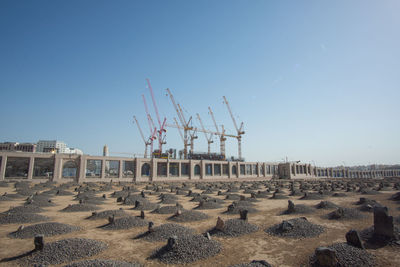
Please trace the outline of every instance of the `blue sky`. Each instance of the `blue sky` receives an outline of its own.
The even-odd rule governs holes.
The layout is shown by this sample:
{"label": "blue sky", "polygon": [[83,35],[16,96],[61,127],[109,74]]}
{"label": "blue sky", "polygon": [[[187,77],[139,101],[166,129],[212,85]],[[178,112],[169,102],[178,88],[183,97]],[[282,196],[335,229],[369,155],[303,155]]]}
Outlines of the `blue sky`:
{"label": "blue sky", "polygon": [[[374,1],[359,0],[347,1],[159,1],[16,1],[2,0],[0,4],[0,88],[2,103],[0,107],[0,141],[35,142],[40,139],[58,139],[89,154],[100,154],[105,143],[112,152],[143,153],[144,146],[131,116],[136,115],[147,134],[148,130],[141,94],[145,94],[154,119],[155,115],[145,83],[146,77],[151,80],[160,112],[171,124],[176,112],[165,93],[165,88],[170,88],[175,98],[184,107],[187,118],[199,112],[207,128],[214,129],[207,111],[208,105],[213,108],[218,124],[224,124],[228,132],[234,133],[234,127],[221,97],[226,94],[238,122],[244,121],[243,154],[247,161],[280,161],[284,158],[325,166],[366,164],[373,163],[398,163],[400,159],[400,104],[400,15],[400,0]],[[166,148],[183,148],[176,129],[168,129]],[[237,156],[236,140],[227,139],[227,154]],[[200,133],[194,150],[207,151],[207,143]],[[216,138],[211,150],[218,152],[219,146]]]}

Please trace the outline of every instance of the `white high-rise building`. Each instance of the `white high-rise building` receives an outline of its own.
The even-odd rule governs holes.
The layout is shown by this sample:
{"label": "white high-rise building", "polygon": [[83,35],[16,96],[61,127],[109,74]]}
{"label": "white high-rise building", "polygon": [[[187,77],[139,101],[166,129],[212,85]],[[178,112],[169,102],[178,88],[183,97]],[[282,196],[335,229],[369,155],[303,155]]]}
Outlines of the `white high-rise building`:
{"label": "white high-rise building", "polygon": [[36,152],[48,153],[52,153],[73,154],[83,154],[83,153],[80,149],[74,148],[69,148],[64,142],[55,140],[39,140],[37,144]]}

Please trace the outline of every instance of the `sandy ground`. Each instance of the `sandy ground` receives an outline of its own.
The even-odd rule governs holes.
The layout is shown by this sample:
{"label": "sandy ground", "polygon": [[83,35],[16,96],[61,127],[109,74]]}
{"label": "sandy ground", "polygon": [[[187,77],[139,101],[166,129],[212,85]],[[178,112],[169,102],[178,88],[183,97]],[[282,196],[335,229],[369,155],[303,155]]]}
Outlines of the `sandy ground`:
{"label": "sandy ground", "polygon": [[[373,213],[366,213],[366,219],[353,221],[334,221],[325,219],[320,216],[331,212],[327,210],[316,210],[314,214],[300,215],[280,215],[287,207],[287,199],[278,200],[266,199],[260,199],[256,206],[261,212],[249,215],[249,222],[259,226],[260,230],[252,234],[234,238],[226,238],[214,237],[223,244],[221,253],[211,258],[190,264],[190,266],[228,266],[253,260],[265,260],[274,266],[306,266],[309,257],[318,246],[331,244],[337,242],[345,242],[345,233],[351,229],[361,230],[373,224]],[[69,204],[74,204],[78,202],[73,200],[73,196],[60,196],[52,199],[56,206],[45,208],[46,212],[39,213],[50,217],[52,221],[79,226],[82,230],[68,234],[44,238],[46,242],[75,237],[95,239],[108,243],[108,249],[92,258],[112,259],[133,262],[138,262],[146,266],[168,266],[157,261],[147,259],[153,250],[162,246],[166,242],[150,242],[134,239],[135,236],[146,231],[148,227],[141,227],[124,230],[107,231],[97,227],[107,224],[107,220],[85,220],[92,212],[81,212],[65,213],[59,211]],[[291,239],[271,236],[264,232],[264,229],[285,219],[295,218],[301,216],[306,216],[310,222],[326,226],[326,231],[318,237],[303,239]],[[20,255],[33,249],[33,239],[10,239],[7,234],[17,229],[21,224],[9,224],[0,226],[0,260],[11,257]],[[224,208],[213,210],[201,210],[212,218],[199,222],[183,223],[183,225],[196,229],[197,233],[202,233],[215,225],[218,216],[224,219],[234,218],[239,216],[221,214],[232,201],[226,201]],[[368,251],[376,256],[378,266],[400,266],[399,248],[385,247]],[[387,199],[396,191],[387,191],[377,195],[366,195],[362,196],[376,200],[388,207],[391,215],[398,216],[400,212],[396,203]],[[354,205],[361,195],[353,193],[346,197],[325,199],[345,207],[357,207]],[[132,206],[119,205],[114,198],[108,197],[105,204],[99,206],[104,210],[123,208],[128,214],[139,215],[139,211],[129,210]],[[165,220],[171,215],[159,215],[146,212],[146,219],[154,222],[155,226],[169,222]],[[0,212],[4,212],[12,206],[22,205],[23,201],[0,201]],[[183,196],[178,196],[185,209],[191,209],[197,206],[197,202],[189,202],[190,198]],[[296,204],[315,205],[321,200],[299,200],[298,196],[288,198]],[[11,184],[8,188],[0,188],[0,194],[16,192]],[[0,262],[0,266],[17,266],[15,261]],[[108,196],[114,191],[119,191],[122,187],[114,186],[113,190],[104,193]],[[152,202],[157,202],[157,196],[148,196]],[[223,199],[226,197],[214,194],[210,196]],[[100,197],[104,192],[98,194]],[[198,189],[193,192],[200,192]]]}

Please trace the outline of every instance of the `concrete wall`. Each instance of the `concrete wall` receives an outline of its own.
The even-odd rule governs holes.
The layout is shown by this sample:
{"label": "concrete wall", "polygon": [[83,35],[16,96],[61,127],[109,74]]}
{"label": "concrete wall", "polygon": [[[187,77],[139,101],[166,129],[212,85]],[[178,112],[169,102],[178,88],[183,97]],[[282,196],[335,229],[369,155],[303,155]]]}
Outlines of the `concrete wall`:
{"label": "concrete wall", "polygon": [[326,178],[369,178],[400,177],[400,170],[351,171],[344,168],[322,168],[313,166],[309,164],[293,163],[252,162],[193,160],[158,159],[99,156],[68,154],[61,154],[18,152],[0,152],[0,180],[25,180],[66,182],[73,181],[79,182],[116,181],[135,181],[139,182],[162,181],[207,180],[250,179],[270,179],[274,178],[291,179]]}

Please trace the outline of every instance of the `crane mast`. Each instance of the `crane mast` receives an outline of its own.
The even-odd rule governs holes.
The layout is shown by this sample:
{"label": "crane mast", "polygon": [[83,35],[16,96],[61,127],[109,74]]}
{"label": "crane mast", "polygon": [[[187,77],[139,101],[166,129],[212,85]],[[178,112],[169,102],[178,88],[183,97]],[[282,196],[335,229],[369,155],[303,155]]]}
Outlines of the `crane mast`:
{"label": "crane mast", "polygon": [[212,136],[212,135],[211,133],[209,138],[206,131],[206,130],[201,119],[200,115],[197,112],[196,116],[197,114],[197,119],[198,119],[202,128],[203,132],[208,144],[208,152],[209,156],[211,152],[211,143],[213,143]]}
{"label": "crane mast", "polygon": [[147,155],[148,145],[150,145],[150,142],[145,140],[145,138],[139,123],[136,117],[137,116],[133,116],[134,122],[137,126],[143,141],[145,144],[145,149],[144,158],[147,158]]}
{"label": "crane mast", "polygon": [[236,137],[238,141],[238,157],[240,161],[242,158],[241,140],[242,136],[245,132],[243,130],[243,121],[238,129],[237,124],[230,107],[229,103],[226,98],[227,97],[223,96],[224,102],[226,105],[233,122],[236,130],[237,131],[237,135]]}
{"label": "crane mast", "polygon": [[225,158],[225,140],[226,142],[225,131],[223,124],[222,126],[222,132],[219,131],[214,115],[212,110],[211,107],[208,107],[210,116],[211,116],[215,127],[217,132],[220,137],[220,151],[221,155]]}
{"label": "crane mast", "polygon": [[165,127],[166,122],[166,118],[165,117],[163,123],[161,123],[160,115],[159,114],[155,99],[152,87],[151,86],[149,79],[146,79],[148,86],[149,90],[151,94],[153,105],[156,113],[157,119],[159,125],[158,136],[159,150],[160,156],[161,158],[162,152],[162,148],[163,144],[166,144],[165,140],[165,136],[162,135],[166,132]]}

